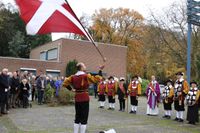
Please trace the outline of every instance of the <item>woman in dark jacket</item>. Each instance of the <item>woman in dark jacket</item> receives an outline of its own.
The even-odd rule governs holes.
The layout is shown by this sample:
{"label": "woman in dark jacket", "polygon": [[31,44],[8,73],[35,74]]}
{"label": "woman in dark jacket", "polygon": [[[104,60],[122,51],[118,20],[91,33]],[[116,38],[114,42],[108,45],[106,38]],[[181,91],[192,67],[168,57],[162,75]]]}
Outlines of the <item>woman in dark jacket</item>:
{"label": "woman in dark jacket", "polygon": [[23,108],[27,108],[28,104],[29,91],[30,87],[28,83],[27,79],[23,79],[21,83],[20,84],[20,88],[22,99]]}
{"label": "woman in dark jacket", "polygon": [[127,87],[125,83],[125,79],[124,78],[120,78],[120,80],[117,91],[119,103],[120,103],[120,107],[119,111],[120,111],[124,112],[125,110],[125,100],[127,96]]}

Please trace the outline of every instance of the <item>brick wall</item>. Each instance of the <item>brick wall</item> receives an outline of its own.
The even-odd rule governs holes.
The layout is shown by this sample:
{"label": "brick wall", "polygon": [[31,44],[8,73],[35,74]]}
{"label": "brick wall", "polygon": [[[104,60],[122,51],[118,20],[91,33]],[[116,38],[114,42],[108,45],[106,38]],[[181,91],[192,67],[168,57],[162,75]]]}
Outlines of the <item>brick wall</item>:
{"label": "brick wall", "polygon": [[[21,68],[32,68],[37,69],[37,73],[38,75],[40,71],[46,72],[46,68],[47,69],[62,70],[63,67],[61,63],[57,62],[44,61],[34,60],[26,59],[16,58],[4,57],[0,57],[0,69],[2,70],[4,68],[8,68],[10,72],[13,72],[20,69]],[[61,71],[61,75],[64,75],[64,71]]]}

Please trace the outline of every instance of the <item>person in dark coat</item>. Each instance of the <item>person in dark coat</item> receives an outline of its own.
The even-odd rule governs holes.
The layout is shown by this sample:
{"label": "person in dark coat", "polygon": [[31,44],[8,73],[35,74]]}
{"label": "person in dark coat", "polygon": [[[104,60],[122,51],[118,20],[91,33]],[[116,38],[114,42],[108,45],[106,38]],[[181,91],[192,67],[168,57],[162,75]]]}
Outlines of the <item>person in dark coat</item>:
{"label": "person in dark coat", "polygon": [[21,91],[22,100],[23,108],[27,108],[28,107],[28,103],[29,91],[30,87],[28,83],[28,80],[27,79],[23,79],[21,83],[20,82],[20,87],[19,87]]}
{"label": "person in dark coat", "polygon": [[188,124],[194,124],[194,126],[196,122],[199,122],[198,107],[198,103],[200,96],[200,90],[198,90],[197,86],[197,82],[194,81],[190,83],[191,86],[188,93],[186,97],[186,102],[188,106],[187,117]]}
{"label": "person in dark coat", "polygon": [[117,91],[119,103],[120,105],[120,109],[118,110],[124,112],[125,110],[125,100],[127,96],[127,92],[126,94],[127,90],[127,87],[125,83],[125,79],[124,78],[120,78],[120,80]]}
{"label": "person in dark coat", "polygon": [[11,91],[10,89],[11,97],[11,104],[12,108],[15,108],[15,106],[17,95],[17,90],[19,89],[20,81],[18,77],[16,71],[15,73],[14,71],[13,76],[10,81]]}
{"label": "person in dark coat", "polygon": [[5,111],[6,99],[6,95],[7,97],[6,92],[8,91],[9,87],[9,81],[7,73],[8,73],[8,69],[4,68],[2,71],[2,73],[0,75],[0,115],[5,114],[7,114],[7,111]]}
{"label": "person in dark coat", "polygon": [[38,104],[41,105],[43,101],[44,93],[45,89],[47,84],[45,76],[43,75],[44,74],[40,75],[39,79],[38,77],[36,83],[38,94]]}

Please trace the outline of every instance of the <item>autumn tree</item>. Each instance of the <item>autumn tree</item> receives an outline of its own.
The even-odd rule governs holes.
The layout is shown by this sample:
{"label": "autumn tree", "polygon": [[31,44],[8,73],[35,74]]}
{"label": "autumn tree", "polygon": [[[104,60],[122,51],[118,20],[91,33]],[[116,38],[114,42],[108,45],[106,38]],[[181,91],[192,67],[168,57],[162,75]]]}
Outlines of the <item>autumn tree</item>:
{"label": "autumn tree", "polygon": [[103,8],[98,11],[95,11],[95,12],[92,17],[93,23],[94,24],[90,27],[91,33],[95,41],[100,42],[114,44],[126,46],[128,47],[127,64],[127,69],[128,73],[137,74],[142,75],[143,73],[143,69],[142,69],[145,63],[145,56],[142,51],[143,47],[143,41],[141,40],[143,35],[143,30],[144,22],[143,24],[144,19],[142,15],[136,11],[135,10],[125,9],[127,8],[107,9]]}
{"label": "autumn tree", "polygon": [[[177,3],[173,3],[168,9],[163,10],[163,13],[158,15],[158,14],[151,12],[151,19],[147,22],[149,22],[149,25],[146,36],[146,40],[145,47],[148,47],[150,50],[148,59],[153,60],[157,62],[159,62],[163,65],[158,66],[165,72],[165,75],[169,77],[173,75],[179,70],[187,71],[186,70],[186,65],[187,57],[186,59],[187,51],[187,18],[186,1],[182,1]],[[200,75],[197,73],[198,69],[198,53],[200,44],[199,41],[200,41],[199,36],[199,28],[194,26],[193,28],[192,43],[192,48],[193,46],[192,53],[192,75],[193,79],[197,79]],[[155,63],[153,65],[148,63],[148,67],[152,68]]]}

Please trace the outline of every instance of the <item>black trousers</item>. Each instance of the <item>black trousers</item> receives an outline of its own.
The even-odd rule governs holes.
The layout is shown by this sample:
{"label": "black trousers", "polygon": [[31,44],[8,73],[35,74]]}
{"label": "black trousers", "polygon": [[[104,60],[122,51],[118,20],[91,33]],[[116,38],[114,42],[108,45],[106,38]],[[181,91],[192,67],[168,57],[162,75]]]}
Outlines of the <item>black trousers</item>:
{"label": "black trousers", "polygon": [[130,96],[131,105],[136,106],[138,106],[138,101],[136,97],[137,96]]}
{"label": "black trousers", "polygon": [[168,102],[167,104],[164,98],[163,103],[164,110],[172,110],[172,102]]}
{"label": "black trousers", "polygon": [[115,98],[112,97],[114,96],[108,96],[108,102],[111,103],[115,103]]}
{"label": "black trousers", "polygon": [[122,109],[125,110],[125,99],[123,98],[124,99],[119,99],[120,109],[121,111]]}
{"label": "black trousers", "polygon": [[199,122],[199,118],[198,109],[198,105],[196,104],[192,106],[188,106],[187,117],[187,121],[192,122],[192,123]]}
{"label": "black trousers", "polygon": [[175,100],[174,103],[174,107],[176,111],[185,111],[184,102],[184,100],[181,101],[181,105],[179,105],[179,101],[177,100]]}
{"label": "black trousers", "polygon": [[6,96],[7,96],[5,92],[0,92],[0,109],[1,113],[5,111],[6,101]]}
{"label": "black trousers", "polygon": [[105,95],[99,95],[99,101],[104,102],[105,100]]}
{"label": "black trousers", "polygon": [[75,123],[77,124],[81,123],[82,125],[86,125],[88,120],[89,112],[89,101],[85,102],[75,102],[75,113],[76,111],[75,118]]}

